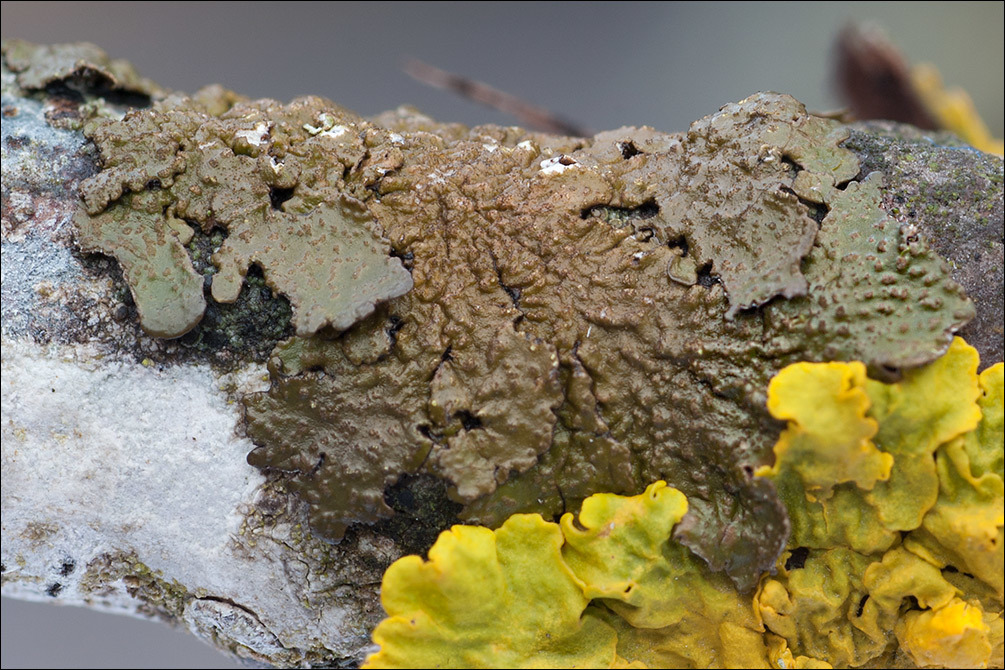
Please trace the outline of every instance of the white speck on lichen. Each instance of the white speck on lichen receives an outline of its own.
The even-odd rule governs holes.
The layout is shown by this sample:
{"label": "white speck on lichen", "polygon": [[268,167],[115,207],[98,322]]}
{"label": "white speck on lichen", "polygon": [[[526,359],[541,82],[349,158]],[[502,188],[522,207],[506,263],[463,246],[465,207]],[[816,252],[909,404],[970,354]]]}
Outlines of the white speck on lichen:
{"label": "white speck on lichen", "polygon": [[568,156],[563,155],[546,159],[540,162],[540,174],[559,174],[570,168],[576,167],[580,164]]}
{"label": "white speck on lichen", "polygon": [[336,138],[348,132],[348,128],[344,126],[335,124],[335,117],[327,113],[321,113],[318,118],[319,126],[314,126],[310,124],[304,124],[303,127],[309,133],[314,136],[324,136]]}
{"label": "white speck on lichen", "polygon": [[269,125],[263,121],[256,124],[255,129],[237,131],[234,137],[243,139],[253,146],[260,146],[268,135]]}

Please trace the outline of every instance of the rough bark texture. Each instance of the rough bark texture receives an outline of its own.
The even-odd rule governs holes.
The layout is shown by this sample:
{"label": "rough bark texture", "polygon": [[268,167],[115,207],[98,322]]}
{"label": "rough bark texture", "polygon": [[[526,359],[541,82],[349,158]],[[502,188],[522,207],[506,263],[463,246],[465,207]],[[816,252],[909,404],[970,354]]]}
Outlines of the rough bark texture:
{"label": "rough bark texture", "polygon": [[3,74],[3,593],[118,608],[179,623],[236,655],[278,665],[357,662],[381,613],[377,592],[383,570],[399,555],[427,550],[438,532],[460,519],[496,525],[515,511],[559,515],[598,490],[635,494],[660,477],[686,492],[692,505],[677,537],[711,565],[748,590],[786,542],[787,519],[771,484],[750,474],[767,463],[779,428],[764,409],[764,390],[775,371],[795,360],[863,360],[887,376],[934,359],[958,330],[979,349],[984,366],[1003,359],[1002,160],[908,127],[872,124],[848,128],[808,115],[792,98],[762,94],[723,109],[679,136],[628,127],[589,138],[552,137],[509,128],[445,126],[406,109],[368,121],[321,99],[246,102],[220,89],[171,96],[93,51],[42,50],[20,43],[6,46]]}

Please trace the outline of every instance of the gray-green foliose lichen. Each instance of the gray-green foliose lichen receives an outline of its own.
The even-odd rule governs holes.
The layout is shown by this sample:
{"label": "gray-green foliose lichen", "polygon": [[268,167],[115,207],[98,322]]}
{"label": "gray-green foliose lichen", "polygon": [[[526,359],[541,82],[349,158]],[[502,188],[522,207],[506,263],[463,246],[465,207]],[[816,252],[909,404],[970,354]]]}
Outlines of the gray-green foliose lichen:
{"label": "gray-green foliose lichen", "polygon": [[286,105],[205,94],[201,98],[169,97],[118,121],[97,118],[84,128],[101,153],[103,170],[82,186],[84,208],[76,219],[79,245],[117,257],[133,291],[144,328],[163,337],[183,334],[202,319],[207,300],[190,251],[194,229],[227,235],[213,257],[211,299],[223,303],[239,296],[248,266],[257,264],[268,287],[289,297],[298,336],[277,345],[270,362],[271,391],[245,397],[248,434],[258,446],[248,462],[288,477],[288,487],[307,503],[313,532],[336,541],[353,522],[377,522],[402,504],[392,494],[403,475],[442,478],[466,520],[496,525],[513,512],[561,513],[596,491],[633,493],[662,478],[688,495],[691,510],[678,529],[679,539],[746,589],[774,562],[786,539],[789,522],[771,484],[751,474],[769,460],[778,428],[765,411],[764,389],[774,372],[794,360],[858,359],[887,374],[932,360],[947,348],[952,333],[972,318],[973,308],[926,241],[882,211],[878,174],[859,181],[858,160],[840,145],[848,133],[835,122],[813,117],[787,95],[758,94],[696,123],[683,135],[627,127],[585,139],[537,135],[514,128],[442,126],[416,114],[389,114],[368,122],[320,98],[303,98]]}
{"label": "gray-green foliose lichen", "polygon": [[[133,294],[142,326],[151,335],[176,338],[194,328],[207,310],[202,278],[195,270],[186,247],[198,226],[205,234],[220,228],[228,235],[213,257],[212,298],[218,303],[233,303],[240,294],[249,266],[260,266],[269,288],[290,298],[297,334],[309,335],[328,325],[341,331],[372,311],[377,302],[398,296],[411,288],[411,277],[390,251],[370,213],[343,187],[343,174],[363,156],[362,140],[353,130],[355,118],[317,99],[304,99],[286,107],[270,101],[239,103],[228,109],[187,97],[171,96],[147,109],[132,111],[122,121],[98,118],[85,125],[84,132],[99,148],[103,170],[81,186],[86,209],[76,219],[79,246],[85,251],[100,251],[116,257]],[[323,128],[310,125],[320,117]]]}
{"label": "gray-green foliose lichen", "polygon": [[1002,158],[977,151],[950,133],[933,133],[900,124],[874,121],[851,126],[851,136],[844,146],[864,156],[863,172],[882,171],[889,187],[884,192],[884,207],[899,224],[920,226],[929,234],[934,250],[949,263],[954,279],[962,285],[977,307],[976,317],[959,334],[980,352],[982,365],[989,366],[1003,359],[1005,340],[1005,246],[1005,201],[1003,184],[1005,173]]}
{"label": "gray-green foliose lichen", "polygon": [[84,42],[68,44],[40,45],[21,40],[3,40],[2,53],[6,67],[16,75],[16,81],[19,87],[28,91],[45,89],[56,86],[87,95],[95,94],[105,97],[123,97],[135,103],[147,98],[162,96],[166,92],[155,83],[140,76],[129,62],[119,59],[110,59],[104,51],[92,44]]}

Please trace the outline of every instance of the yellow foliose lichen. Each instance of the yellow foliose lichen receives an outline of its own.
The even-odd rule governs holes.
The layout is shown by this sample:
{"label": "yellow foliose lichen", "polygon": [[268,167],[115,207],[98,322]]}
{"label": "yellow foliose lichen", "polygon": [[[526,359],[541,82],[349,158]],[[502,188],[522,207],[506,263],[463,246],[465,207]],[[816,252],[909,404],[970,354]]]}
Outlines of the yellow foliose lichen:
{"label": "yellow foliose lichen", "polygon": [[748,667],[807,668],[848,667],[1001,667],[1003,663],[1002,578],[1003,363],[978,374],[977,352],[957,338],[943,357],[890,385],[869,379],[861,363],[796,364],[781,371],[769,387],[769,411],[789,422],[775,446],[776,464],[758,471],[775,482],[793,523],[792,536],[772,575],[763,575],[755,595],[741,594],[723,573],[716,573],[672,536],[689,509],[685,495],[659,481],[634,498],[602,493],[585,498],[578,519],[567,513],[556,526],[537,515],[514,515],[498,530],[458,526],[441,536],[425,562],[416,555],[399,560],[385,574],[382,597],[389,616],[373,634],[381,649],[368,659],[367,667],[449,666]]}
{"label": "yellow foliose lichen", "polygon": [[934,66],[927,64],[920,64],[911,70],[911,79],[913,87],[927,109],[936,119],[941,126],[958,134],[967,142],[979,150],[1001,156],[1005,153],[1005,143],[1002,139],[994,138],[987,125],[979,115],[971,97],[965,90],[958,88],[948,90],[944,88],[940,74]]}
{"label": "yellow foliose lichen", "polygon": [[818,548],[845,546],[866,554],[888,550],[898,539],[898,532],[917,529],[938,498],[939,480],[932,455],[941,444],[975,429],[982,415],[976,401],[979,394],[976,372],[979,359],[975,350],[956,338],[946,355],[926,366],[906,372],[901,382],[887,384],[867,379],[860,363],[797,364],[784,369],[771,381],[768,406],[774,416],[790,421],[775,447],[776,465],[759,469],[758,474],[774,479],[792,522],[791,546]]}
{"label": "yellow foliose lichen", "polygon": [[367,659],[366,667],[769,667],[762,627],[750,597],[737,593],[726,575],[711,573],[702,561],[670,537],[673,528],[688,508],[682,493],[658,481],[637,497],[597,494],[585,500],[578,523],[567,513],[559,525],[545,521],[538,515],[514,515],[497,531],[459,525],[441,535],[425,562],[417,556],[404,557],[389,568],[383,582],[382,601],[390,616],[375,629],[374,640],[382,649]]}
{"label": "yellow foliose lichen", "polygon": [[381,594],[382,604],[390,616],[376,628],[373,638],[382,649],[368,658],[365,667],[611,667],[615,659],[615,632],[597,617],[583,614],[589,601],[583,594],[582,585],[561,558],[562,534],[558,527],[536,515],[513,515],[498,531],[460,525],[442,533],[424,562],[419,556],[408,556],[394,563],[385,573]]}
{"label": "yellow foliose lichen", "polygon": [[896,633],[902,647],[918,665],[956,668],[969,667],[982,667],[987,663],[991,650],[987,625],[984,621],[983,612],[979,605],[972,605],[955,598],[949,605],[936,610],[908,611],[897,625]]}
{"label": "yellow foliose lichen", "polygon": [[937,503],[924,518],[921,529],[911,534],[904,542],[908,547],[942,566],[950,565],[976,578],[993,589],[1000,604],[1005,593],[1003,582],[1004,545],[1003,530],[1003,443],[1003,364],[998,364],[984,371],[979,378],[981,394],[977,402],[983,416],[977,429],[942,445],[936,454],[936,465],[939,474],[940,488]]}
{"label": "yellow foliose lichen", "polygon": [[600,600],[629,625],[619,625],[619,655],[632,660],[640,660],[650,667],[690,666],[695,667],[765,667],[767,655],[762,638],[763,627],[747,596],[742,596],[724,573],[712,573],[704,562],[679,543],[669,540],[672,530],[687,510],[687,500],[680,492],[657,481],[641,495],[630,497],[599,493],[585,500],[577,523],[569,513],[560,520],[566,541],[562,556],[585,585],[586,596]]}
{"label": "yellow foliose lichen", "polygon": [[[793,532],[777,575],[763,579],[755,599],[767,629],[785,640],[784,648],[768,646],[772,660],[790,663],[800,655],[850,667],[906,663],[942,667],[1001,667],[1002,570],[1003,480],[1002,363],[977,374],[979,361],[976,351],[957,338],[943,357],[924,367],[905,372],[903,380],[890,385],[866,378],[857,363],[801,364],[784,369],[770,384],[769,411],[790,423],[775,446],[776,464],[758,472],[774,480],[792,518]],[[883,456],[893,460],[887,476],[865,483],[843,474],[861,452],[856,449],[869,421],[877,428],[867,439]],[[831,469],[837,481],[829,498],[820,495],[820,467],[843,452],[849,464]],[[833,418],[855,398],[856,412],[845,412],[843,423]],[[820,444],[805,446],[815,436]]]}

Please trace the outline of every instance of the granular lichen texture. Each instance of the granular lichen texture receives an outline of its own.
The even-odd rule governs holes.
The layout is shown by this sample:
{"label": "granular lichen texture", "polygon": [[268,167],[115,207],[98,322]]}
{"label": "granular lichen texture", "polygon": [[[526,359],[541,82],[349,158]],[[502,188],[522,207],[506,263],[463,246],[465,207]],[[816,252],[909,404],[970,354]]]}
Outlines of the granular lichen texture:
{"label": "granular lichen texture", "polygon": [[977,352],[957,338],[944,356],[891,384],[868,378],[861,363],[798,363],[785,367],[770,383],[767,402],[771,415],[788,423],[775,445],[776,462],[757,473],[777,482],[794,530],[772,574],[764,574],[751,597],[673,538],[673,530],[689,512],[684,494],[657,481],[638,496],[595,494],[585,499],[578,517],[567,512],[556,525],[536,515],[514,515],[495,532],[460,525],[442,533],[425,562],[418,556],[403,557],[385,572],[381,599],[388,616],[373,633],[380,650],[368,657],[366,667],[815,667],[1001,667],[1003,662],[1002,584],[1003,544],[1003,363],[978,373]]}
{"label": "granular lichen texture", "polygon": [[[774,373],[794,361],[856,360],[888,378],[937,358],[974,309],[925,239],[888,217],[881,206],[880,175],[861,176],[855,155],[839,146],[848,133],[839,123],[811,116],[791,97],[763,93],[723,108],[679,135],[628,127],[587,138],[555,137],[510,128],[443,125],[406,110],[367,121],[319,98],[247,102],[216,88],[188,97],[171,95],[119,119],[96,116],[83,129],[100,150],[102,170],[84,184],[77,230],[80,248],[113,255],[122,266],[146,331],[164,337],[179,336],[198,324],[207,303],[235,301],[250,266],[258,266],[269,288],[289,298],[296,337],[278,345],[270,363],[271,391],[245,397],[248,433],[258,446],[248,460],[264,470],[285,473],[289,487],[308,503],[312,531],[336,542],[351,524],[390,516],[384,493],[404,474],[424,472],[444,479],[465,520],[496,527],[513,513],[561,514],[600,490],[631,495],[662,478],[688,496],[690,513],[674,528],[676,538],[747,591],[776,560],[789,532],[789,518],[772,482],[752,473],[768,463],[779,426],[765,409],[764,389]],[[226,234],[213,259],[212,287],[207,292],[186,247],[195,229]]]}

